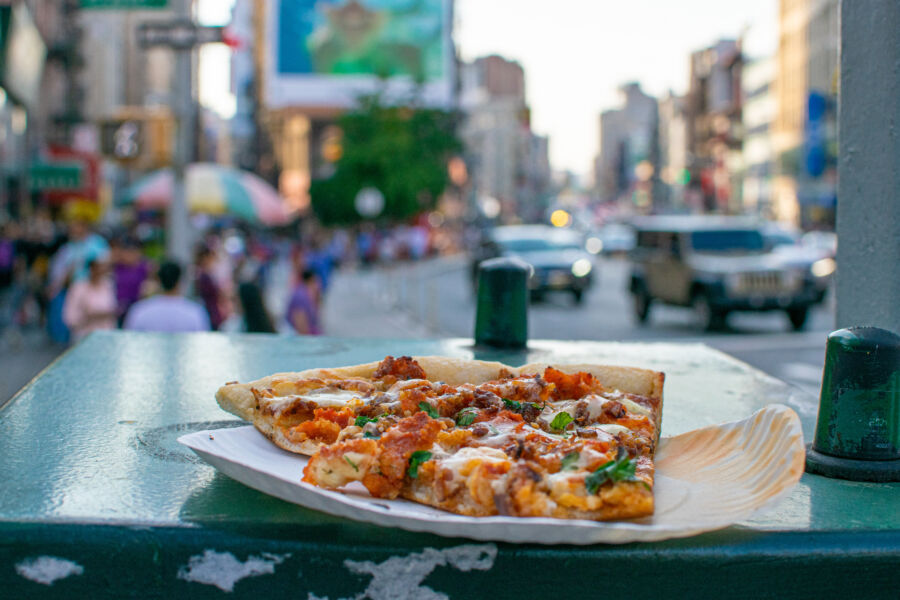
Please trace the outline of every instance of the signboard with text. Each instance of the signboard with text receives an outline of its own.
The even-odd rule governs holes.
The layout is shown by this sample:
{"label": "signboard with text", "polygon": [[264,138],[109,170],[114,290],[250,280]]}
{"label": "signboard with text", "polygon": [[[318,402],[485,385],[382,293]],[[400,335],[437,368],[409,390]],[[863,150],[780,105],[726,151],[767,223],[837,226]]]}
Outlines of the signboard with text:
{"label": "signboard with text", "polygon": [[83,176],[84,164],[76,162],[71,163],[41,163],[33,164],[29,169],[29,178],[32,191],[68,191],[81,189],[83,182]]}

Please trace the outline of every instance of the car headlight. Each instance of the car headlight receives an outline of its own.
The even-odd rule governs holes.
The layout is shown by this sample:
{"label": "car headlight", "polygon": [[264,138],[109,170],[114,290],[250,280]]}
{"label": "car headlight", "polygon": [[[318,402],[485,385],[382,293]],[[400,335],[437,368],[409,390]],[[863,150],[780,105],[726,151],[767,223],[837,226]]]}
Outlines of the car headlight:
{"label": "car headlight", "polygon": [[811,273],[815,276],[821,278],[826,277],[834,273],[836,269],[836,263],[834,259],[830,258],[823,258],[813,263],[810,268]]}
{"label": "car headlight", "polygon": [[591,272],[592,268],[591,262],[587,258],[582,258],[575,261],[572,266],[571,269],[572,274],[577,277],[583,277],[587,275]]}

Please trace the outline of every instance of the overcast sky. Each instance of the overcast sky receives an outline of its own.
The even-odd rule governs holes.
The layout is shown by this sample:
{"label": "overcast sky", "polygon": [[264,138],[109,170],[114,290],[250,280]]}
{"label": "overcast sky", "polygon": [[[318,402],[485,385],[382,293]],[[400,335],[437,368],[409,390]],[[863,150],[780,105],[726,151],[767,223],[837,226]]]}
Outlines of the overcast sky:
{"label": "overcast sky", "polygon": [[[724,38],[735,38],[745,31],[745,48],[750,55],[772,54],[777,44],[777,0],[456,0],[454,37],[462,57],[467,61],[493,52],[520,62],[525,70],[528,101],[532,109],[532,126],[537,133],[549,135],[552,167],[588,175],[597,150],[598,114],[618,104],[617,86],[626,81],[640,81],[647,92],[658,96],[670,89],[683,94],[688,84],[690,52]],[[203,49],[200,83],[201,101],[227,115],[235,109],[228,81],[228,49],[218,44]],[[226,24],[234,0],[198,0],[199,19],[209,24]]]}
{"label": "overcast sky", "polygon": [[735,38],[747,30],[746,50],[753,54],[772,53],[777,45],[777,0],[456,0],[456,42],[464,59],[469,60],[492,52],[520,62],[526,71],[527,98],[532,110],[532,127],[536,132],[549,135],[552,167],[570,170],[583,175],[588,174],[597,148],[599,112],[618,105],[617,86],[626,81],[640,81],[648,94],[661,95],[671,88],[678,94],[686,91],[689,74],[689,54],[723,37]]}

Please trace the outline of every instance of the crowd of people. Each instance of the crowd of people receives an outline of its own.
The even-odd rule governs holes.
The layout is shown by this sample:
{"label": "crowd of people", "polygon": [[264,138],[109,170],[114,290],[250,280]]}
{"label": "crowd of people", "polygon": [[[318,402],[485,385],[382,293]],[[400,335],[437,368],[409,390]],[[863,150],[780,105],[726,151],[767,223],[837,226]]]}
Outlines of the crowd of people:
{"label": "crowd of people", "polygon": [[[333,268],[342,260],[346,238],[315,236],[313,243],[300,243],[294,239],[229,230],[204,234],[191,264],[181,264],[166,258],[152,259],[145,244],[131,231],[99,233],[82,220],[73,220],[63,229],[39,214],[23,223],[10,221],[0,228],[0,336],[42,327],[54,341],[63,344],[78,341],[93,331],[119,328],[138,331],[184,332],[201,331],[254,332],[314,335],[322,333],[320,314],[325,291]],[[277,315],[269,309],[266,299],[272,266],[279,261],[291,267],[287,289],[269,292],[286,294],[284,311]]]}

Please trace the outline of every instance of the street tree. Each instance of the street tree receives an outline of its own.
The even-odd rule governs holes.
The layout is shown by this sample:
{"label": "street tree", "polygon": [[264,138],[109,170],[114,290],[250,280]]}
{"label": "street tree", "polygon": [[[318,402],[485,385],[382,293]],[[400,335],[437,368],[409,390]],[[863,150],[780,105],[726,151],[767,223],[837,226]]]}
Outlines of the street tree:
{"label": "street tree", "polygon": [[411,105],[395,105],[386,103],[380,94],[362,97],[356,108],[343,114],[336,122],[342,131],[342,152],[335,164],[335,171],[330,178],[312,182],[310,193],[314,212],[324,225],[350,225],[366,220],[354,207],[356,195],[365,188],[376,188],[384,197],[384,207],[377,219],[383,222],[399,222],[425,210],[433,209],[438,198],[448,184],[447,162],[450,158],[461,151],[462,145],[455,132],[460,118],[457,112]]}

